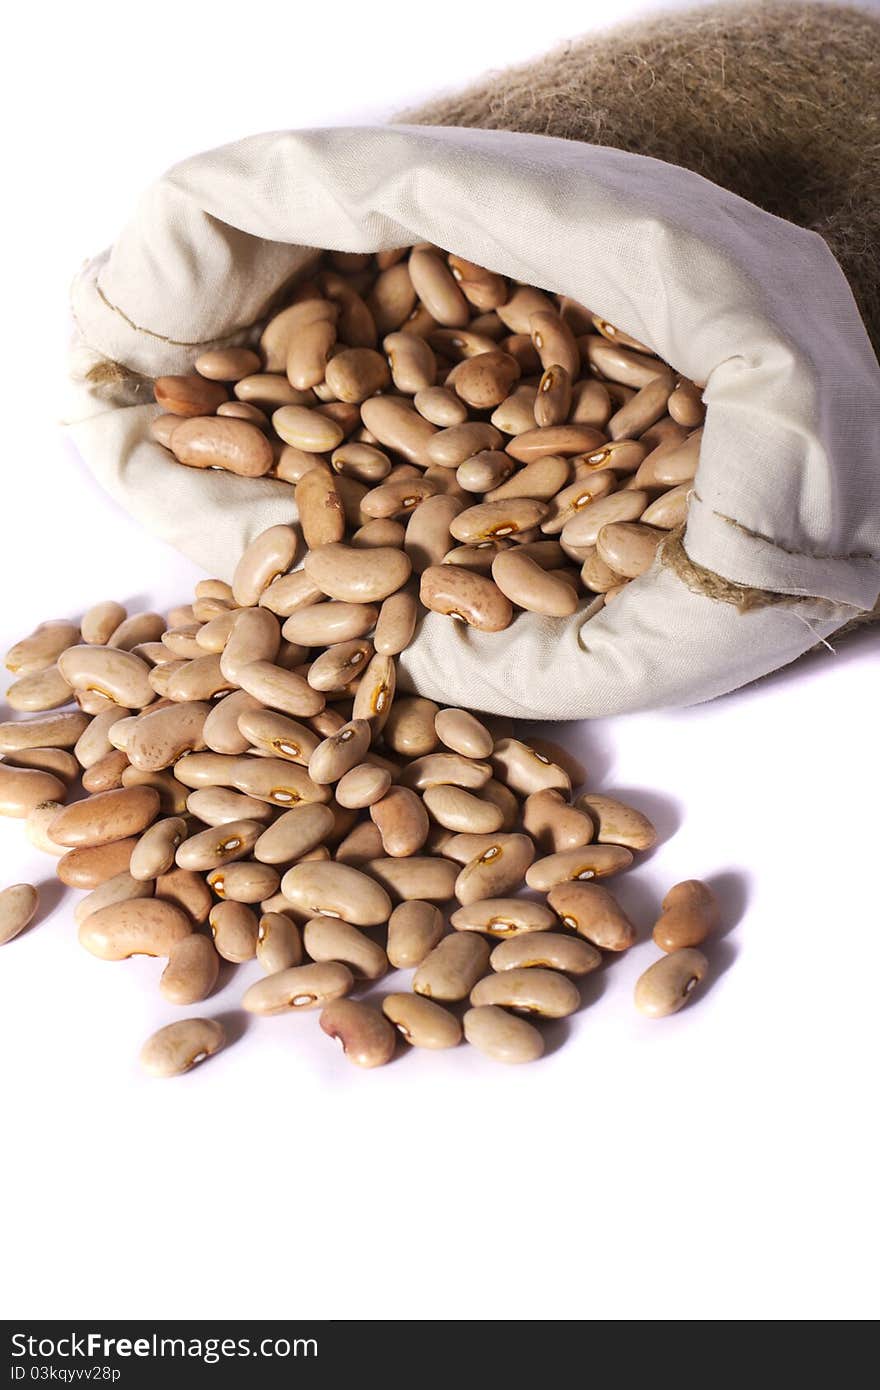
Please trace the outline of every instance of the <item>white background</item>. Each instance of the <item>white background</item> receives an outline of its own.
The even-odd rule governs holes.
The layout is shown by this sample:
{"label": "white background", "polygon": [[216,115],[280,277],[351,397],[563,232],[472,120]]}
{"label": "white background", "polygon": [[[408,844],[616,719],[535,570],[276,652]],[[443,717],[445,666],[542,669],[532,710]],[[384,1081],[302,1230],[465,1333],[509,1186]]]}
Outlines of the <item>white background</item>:
{"label": "white background", "polygon": [[[71,899],[13,821],[0,824],[1,882],[41,881],[46,911],[0,960],[1,1306],[6,1317],[516,1317],[610,1319],[862,1318],[876,1316],[877,1172],[876,1092],[878,940],[876,829],[878,637],[864,633],[744,692],[702,708],[567,727],[563,737],[587,765],[591,786],[622,790],[655,817],[664,841],[620,889],[647,937],[660,896],[679,878],[703,875],[719,889],[728,933],[712,947],[712,986],[680,1016],[658,1024],[641,1020],[631,1005],[632,983],[656,953],[645,943],[588,983],[583,1013],[550,1031],[551,1054],[531,1069],[501,1069],[468,1052],[408,1054],[377,1073],[352,1069],[308,1017],[252,1021],[242,1036],[237,1002],[255,967],[242,971],[204,1010],[227,1016],[235,1041],[223,1055],[179,1082],[148,1081],[136,1065],[142,1039],[175,1014],[157,995],[158,962],[98,963],[76,945]],[[81,261],[111,240],[143,188],[176,158],[256,130],[382,118],[440,88],[533,54],[608,18],[608,6],[567,0],[550,5],[318,6],[152,3],[146,11],[94,1],[71,7],[17,7],[6,25],[7,71],[1,96],[5,149],[2,517],[0,638],[4,649],[42,618],[74,615],[99,598],[118,596],[134,610],[186,600],[197,571],[135,525],[95,488],[58,429],[69,279]]]}

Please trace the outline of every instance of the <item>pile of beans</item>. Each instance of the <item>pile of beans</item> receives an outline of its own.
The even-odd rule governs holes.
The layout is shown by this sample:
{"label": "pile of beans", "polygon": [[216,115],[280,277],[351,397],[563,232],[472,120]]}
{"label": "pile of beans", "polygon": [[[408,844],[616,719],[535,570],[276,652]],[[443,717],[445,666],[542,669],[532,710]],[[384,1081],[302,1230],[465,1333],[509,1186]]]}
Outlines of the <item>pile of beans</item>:
{"label": "pile of beans", "polygon": [[152,434],[182,464],[292,483],[310,549],[339,544],[348,526],[353,549],[401,549],[410,559],[424,606],[487,632],[505,629],[518,608],[565,618],[586,599],[600,607],[650,567],[663,537],[684,523],[699,454],[704,408],[699,387],[676,373],[645,346],[569,298],[552,296],[426,244],[378,254],[323,253],[286,307],[269,321],[257,346],[208,351],[195,361],[196,374],[158,378],[154,395],[164,411],[152,421]]}
{"label": "pile of beans", "polygon": [[[244,991],[243,1008],[264,1015],[319,1009],[321,1026],[357,1065],[370,1067],[390,1061],[399,1034],[415,1047],[444,1048],[465,1040],[492,1058],[515,1063],[540,1057],[544,1039],[531,1020],[565,1017],[581,1004],[576,981],[634,943],[637,931],[604,883],[654,844],[655,830],[643,813],[589,789],[572,800],[572,780],[562,764],[497,722],[417,697],[395,697],[395,656],[409,640],[418,613],[406,550],[322,543],[295,569],[302,538],[296,527],[280,525],[259,535],[240,557],[231,585],[213,578],[197,583],[193,602],[164,617],[101,602],[76,622],[46,621],[10,651],[6,665],[19,676],[7,693],[12,707],[33,717],[0,724],[0,814],[25,818],[31,842],[55,857],[60,880],[87,893],[74,910],[81,944],[104,962],[145,954],[167,961],[158,988],[167,1004],[186,1008],[211,996],[222,964],[258,960],[266,975]],[[636,1005],[658,1018],[680,1009],[707,969],[699,947],[717,924],[717,907],[707,886],[691,880],[670,890],[653,933],[664,955],[638,980]],[[187,1018],[162,1028],[143,1048],[143,1065],[156,1076],[178,1074],[222,1047],[223,1027],[211,1018]],[[10,940],[32,920],[38,907],[36,890],[22,883],[0,892],[0,941]],[[410,991],[386,995],[380,1008],[350,995],[380,979],[390,968],[413,971]],[[311,499],[301,507],[306,536],[314,525]],[[69,800],[79,779],[86,796]]]}

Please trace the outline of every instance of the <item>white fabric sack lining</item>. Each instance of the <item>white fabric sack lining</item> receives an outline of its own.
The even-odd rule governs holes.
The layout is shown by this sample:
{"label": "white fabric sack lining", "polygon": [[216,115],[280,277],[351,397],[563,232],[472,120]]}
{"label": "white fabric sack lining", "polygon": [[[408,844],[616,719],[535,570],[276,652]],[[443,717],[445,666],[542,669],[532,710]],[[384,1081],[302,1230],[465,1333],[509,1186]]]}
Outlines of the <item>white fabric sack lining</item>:
{"label": "white fabric sack lining", "polygon": [[[581,718],[706,700],[788,663],[877,602],[880,585],[880,372],[845,278],[822,239],[766,213],[688,171],[645,157],[548,137],[466,129],[390,126],[266,134],[197,156],[173,168],[147,194],[115,246],[85,267],[72,287],[75,321],[73,438],[94,475],[127,510],[214,575],[226,578],[243,546],[268,525],[297,516],[289,485],[180,467],[147,433],[156,412],[147,383],[130,379],[186,371],[205,346],[254,340],[272,300],[316,247],[365,252],[428,240],[528,284],[570,295],[652,347],[677,370],[706,384],[707,421],[684,543],[689,558],[732,583],[791,598],[744,610],[693,591],[660,563],[587,622],[587,605],[563,622],[524,613],[502,634],[482,634],[430,613],[400,663],[405,682],[428,696],[528,718]],[[118,386],[87,379],[96,361],[120,364]]]}

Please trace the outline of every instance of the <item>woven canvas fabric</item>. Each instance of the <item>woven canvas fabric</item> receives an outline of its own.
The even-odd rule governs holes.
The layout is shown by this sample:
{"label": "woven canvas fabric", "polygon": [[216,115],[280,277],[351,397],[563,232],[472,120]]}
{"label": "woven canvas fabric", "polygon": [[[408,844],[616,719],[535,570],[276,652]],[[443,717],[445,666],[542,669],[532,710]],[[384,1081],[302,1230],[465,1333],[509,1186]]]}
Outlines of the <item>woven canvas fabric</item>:
{"label": "woven canvas fabric", "polygon": [[[502,635],[480,635],[430,616],[401,664],[417,689],[477,707],[537,717],[568,718],[706,699],[783,665],[875,603],[880,592],[880,372],[845,278],[821,237],[770,215],[688,170],[618,150],[505,131],[394,126],[275,133],[253,137],[181,163],[151,189],[112,249],[87,266],[74,284],[76,398],[71,427],[80,451],[101,482],[134,516],[216,575],[227,576],[240,547],[267,525],[296,516],[289,486],[184,469],[148,437],[150,378],[187,369],[206,345],[253,340],[269,306],[313,246],[362,252],[429,240],[527,283],[574,297],[651,346],[680,372],[707,384],[705,438],[684,543],[690,558],[727,581],[791,599],[747,611],[690,591],[661,561],[598,615],[551,622],[524,614]],[[118,364],[118,384],[92,372],[94,362]]]}

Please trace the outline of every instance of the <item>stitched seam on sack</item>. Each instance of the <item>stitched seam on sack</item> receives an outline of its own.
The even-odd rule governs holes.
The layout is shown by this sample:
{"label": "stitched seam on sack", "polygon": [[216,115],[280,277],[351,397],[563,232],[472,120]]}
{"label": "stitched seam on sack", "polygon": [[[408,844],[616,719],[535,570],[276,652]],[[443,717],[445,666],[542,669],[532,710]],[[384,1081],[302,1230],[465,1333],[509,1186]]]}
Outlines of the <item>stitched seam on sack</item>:
{"label": "stitched seam on sack", "polygon": [[266,315],[259,315],[255,320],[227,330],[224,334],[203,340],[177,340],[149,329],[136,323],[120,308],[110,301],[96,279],[95,284],[96,292],[107,308],[113,313],[121,317],[134,331],[144,334],[169,345],[191,348],[199,347],[209,343],[220,342],[255,328]]}
{"label": "stitched seam on sack", "polygon": [[769,545],[787,555],[818,560],[840,561],[855,560],[880,560],[880,552],[854,552],[846,554],[826,553],[793,549],[776,540],[748,527],[735,519],[713,509],[712,514],[749,538],[758,540]]}

